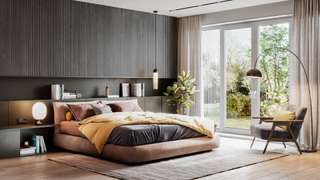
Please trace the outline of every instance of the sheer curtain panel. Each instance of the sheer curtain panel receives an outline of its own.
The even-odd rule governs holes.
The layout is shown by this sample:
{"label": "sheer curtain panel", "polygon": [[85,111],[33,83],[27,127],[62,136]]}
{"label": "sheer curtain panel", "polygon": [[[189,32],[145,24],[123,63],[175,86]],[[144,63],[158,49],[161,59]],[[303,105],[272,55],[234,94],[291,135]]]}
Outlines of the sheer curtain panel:
{"label": "sheer curtain panel", "polygon": [[[201,35],[202,29],[201,16],[199,15],[194,16],[179,18],[178,23],[178,71],[180,74],[182,70],[189,71],[191,75],[196,79],[195,83],[197,86],[197,90],[201,90],[202,86],[201,67]],[[194,93],[193,97],[195,102],[195,105],[191,107],[189,114],[193,116],[202,116],[202,92],[200,91],[195,93]]]}
{"label": "sheer curtain panel", "polygon": [[299,141],[301,148],[306,151],[315,150],[319,144],[318,138],[319,120],[319,88],[320,82],[319,45],[319,0],[294,0],[293,27],[293,43],[292,41],[293,52],[297,54],[300,58],[306,69],[309,78],[312,101],[312,122],[310,119],[311,114],[310,111],[310,105],[308,87],[307,81],[302,68],[297,60],[295,60],[293,56],[290,56],[290,89],[289,87],[290,95],[290,104],[297,104],[309,108],[300,132]]}

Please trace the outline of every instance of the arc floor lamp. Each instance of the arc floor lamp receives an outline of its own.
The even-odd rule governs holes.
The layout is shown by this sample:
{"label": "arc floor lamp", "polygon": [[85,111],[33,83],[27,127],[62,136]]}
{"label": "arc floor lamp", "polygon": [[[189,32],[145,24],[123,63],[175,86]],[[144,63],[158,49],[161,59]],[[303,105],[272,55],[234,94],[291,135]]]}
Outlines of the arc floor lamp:
{"label": "arc floor lamp", "polygon": [[256,78],[261,78],[262,76],[262,74],[260,70],[256,68],[257,63],[261,55],[262,55],[266,52],[275,49],[281,49],[289,52],[295,56],[299,62],[302,67],[305,74],[308,85],[309,96],[310,104],[310,112],[311,114],[310,119],[311,139],[312,143],[311,145],[311,149],[305,150],[302,151],[307,152],[316,152],[317,150],[314,143],[315,143],[313,139],[313,121],[312,114],[313,116],[312,109],[312,101],[310,87],[309,78],[307,74],[306,70],[300,59],[296,54],[289,50],[285,48],[279,47],[271,47],[273,48],[269,48],[262,52],[257,58],[254,65],[254,68],[247,71],[246,75],[247,77]]}

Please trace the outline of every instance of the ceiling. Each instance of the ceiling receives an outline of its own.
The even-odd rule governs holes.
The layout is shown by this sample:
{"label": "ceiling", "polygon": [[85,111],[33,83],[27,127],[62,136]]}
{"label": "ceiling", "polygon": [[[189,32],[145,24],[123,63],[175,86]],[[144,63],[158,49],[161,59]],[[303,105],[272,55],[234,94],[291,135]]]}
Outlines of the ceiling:
{"label": "ceiling", "polygon": [[205,6],[189,9],[171,12],[168,11],[171,10],[186,7],[215,2],[217,2],[220,0],[75,0],[79,1],[97,4],[115,7],[133,10],[152,13],[155,10],[157,10],[159,14],[164,15],[176,17],[182,17],[194,15],[203,14],[214,12],[222,11],[259,5],[287,1],[291,0],[235,0],[227,2]]}

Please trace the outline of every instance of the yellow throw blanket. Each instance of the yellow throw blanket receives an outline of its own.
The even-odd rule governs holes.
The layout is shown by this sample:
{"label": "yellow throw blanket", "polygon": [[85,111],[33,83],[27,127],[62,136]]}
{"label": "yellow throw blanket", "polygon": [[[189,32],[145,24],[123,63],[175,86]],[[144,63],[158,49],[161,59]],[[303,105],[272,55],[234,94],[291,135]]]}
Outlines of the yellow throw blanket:
{"label": "yellow throw blanket", "polygon": [[171,114],[160,113],[144,112],[118,112],[114,113],[111,113],[94,116],[88,118],[79,123],[78,124],[78,129],[94,144],[100,154],[104,146],[108,140],[110,135],[114,128],[122,125],[139,124],[173,124],[182,125],[188,127],[208,136],[212,138],[214,137],[214,122],[208,119],[197,117],[192,117],[183,115]]}

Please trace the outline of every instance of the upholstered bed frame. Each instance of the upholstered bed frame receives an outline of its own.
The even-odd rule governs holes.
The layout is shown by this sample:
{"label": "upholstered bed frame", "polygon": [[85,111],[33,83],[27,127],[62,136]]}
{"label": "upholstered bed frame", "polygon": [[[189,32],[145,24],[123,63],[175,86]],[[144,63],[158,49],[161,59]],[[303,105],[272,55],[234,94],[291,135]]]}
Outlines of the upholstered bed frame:
{"label": "upholstered bed frame", "polygon": [[54,145],[62,148],[74,151],[119,161],[132,164],[145,162],[155,160],[171,157],[188,154],[205,151],[211,150],[219,147],[220,141],[219,136],[215,135],[213,139],[206,137],[201,137],[171,141],[150,144],[130,147],[126,146],[122,146],[110,144],[105,145],[101,154],[99,154],[94,145],[88,140],[84,138],[70,135],[62,134],[59,133],[54,135]]}
{"label": "upholstered bed frame", "polygon": [[[56,129],[54,136],[54,145],[58,147],[73,151],[79,152],[105,158],[123,162],[132,164],[145,162],[155,160],[171,157],[194,153],[199,152],[208,151],[219,147],[220,143],[220,139],[218,135],[214,135],[214,138],[204,137],[199,137],[179,140],[163,142],[130,147],[128,146],[122,146],[110,144],[106,144],[103,149],[100,155],[95,147],[88,139],[76,136],[64,134],[60,133],[58,126]],[[64,109],[63,112],[60,112],[62,108],[66,103],[54,103],[55,117],[55,124],[59,124],[61,120],[61,116],[66,113]]]}

